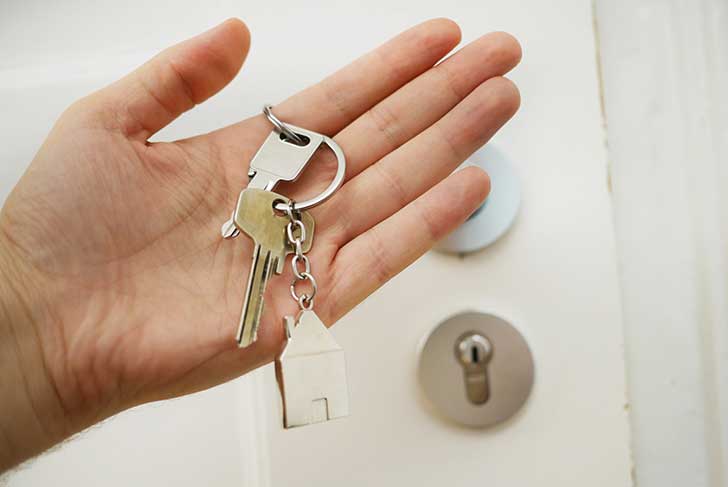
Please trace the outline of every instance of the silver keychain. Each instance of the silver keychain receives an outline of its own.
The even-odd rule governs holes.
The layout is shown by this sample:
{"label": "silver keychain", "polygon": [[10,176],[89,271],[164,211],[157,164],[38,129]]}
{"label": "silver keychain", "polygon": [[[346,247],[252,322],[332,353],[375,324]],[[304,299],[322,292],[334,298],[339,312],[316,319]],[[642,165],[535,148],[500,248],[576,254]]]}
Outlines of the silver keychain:
{"label": "silver keychain", "polygon": [[[349,402],[344,351],[335,340],[327,328],[313,310],[314,300],[318,291],[317,283],[311,271],[310,261],[303,251],[307,243],[310,248],[311,233],[307,233],[306,225],[294,202],[290,201],[286,211],[289,221],[286,228],[286,237],[291,248],[295,249],[291,263],[294,279],[290,286],[290,293],[299,306],[299,311],[296,316],[285,316],[284,321],[287,342],[275,363],[276,375],[283,403],[283,424],[286,429],[349,416]],[[307,281],[311,284],[311,293],[297,294],[296,285]]]}
{"label": "silver keychain", "polygon": [[[333,140],[326,136],[283,123],[272,112],[269,105],[263,111],[275,128],[250,162],[250,185],[240,193],[232,218],[222,227],[223,237],[229,238],[243,232],[255,242],[250,271],[237,336],[238,346],[245,347],[255,342],[263,307],[265,287],[271,275],[282,273],[286,255],[293,254],[291,263],[295,278],[289,289],[300,308],[297,316],[285,316],[286,345],[276,360],[276,374],[283,402],[283,422],[286,429],[349,415],[349,405],[344,352],[312,309],[318,288],[306,252],[311,248],[315,223],[311,215],[306,210],[320,204],[331,196],[342,185],[346,164],[343,152]],[[287,198],[272,191],[278,182],[295,180],[305,167],[317,149],[323,145],[328,146],[336,155],[338,167],[335,177],[322,194],[298,204]],[[310,294],[297,294],[296,284],[308,280],[312,287]]]}
{"label": "silver keychain", "polygon": [[[236,207],[231,218],[222,227],[223,238],[234,238],[242,232],[248,235],[255,243],[238,329],[237,338],[239,347],[246,347],[255,342],[263,308],[265,288],[271,275],[282,273],[285,256],[294,250],[286,247],[281,228],[282,223],[274,209],[281,213],[286,211],[287,199],[272,192],[279,181],[295,181],[320,147],[325,146],[332,150],[337,160],[337,171],[329,186],[320,194],[297,205],[298,211],[304,211],[320,204],[330,198],[343,182],[346,165],[343,151],[330,137],[282,122],[273,114],[270,106],[266,105],[263,110],[274,129],[251,160],[249,173],[250,181],[248,187],[241,191]],[[271,206],[269,200],[278,200]]]}

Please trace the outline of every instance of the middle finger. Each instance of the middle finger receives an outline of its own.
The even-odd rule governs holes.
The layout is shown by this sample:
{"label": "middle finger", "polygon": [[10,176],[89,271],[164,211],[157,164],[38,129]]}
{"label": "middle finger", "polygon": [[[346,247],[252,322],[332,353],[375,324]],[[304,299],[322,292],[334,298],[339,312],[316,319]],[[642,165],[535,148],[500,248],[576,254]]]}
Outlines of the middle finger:
{"label": "middle finger", "polygon": [[485,35],[465,47],[449,58],[425,72],[371,108],[340,132],[334,139],[346,150],[347,162],[346,180],[350,179],[433,124],[453,108],[477,87],[490,78],[504,75],[518,64],[521,56],[520,44],[510,35],[502,32],[494,32]]}
{"label": "middle finger", "polygon": [[[519,42],[508,33],[494,32],[485,35],[469,44],[439,64],[431,68],[370,108],[338,133],[334,138],[345,152],[347,161],[345,181],[349,181],[364,170],[433,125],[479,86],[490,79],[505,74],[519,63],[521,55]],[[291,194],[295,199],[300,200],[300,188],[306,188],[307,197],[328,184],[336,169],[335,159],[329,151],[321,151],[312,166],[317,169],[304,171],[301,178],[295,183],[282,183],[278,190],[284,194]],[[331,215],[336,222],[338,218],[337,205],[327,204],[315,210],[318,218],[326,219]]]}

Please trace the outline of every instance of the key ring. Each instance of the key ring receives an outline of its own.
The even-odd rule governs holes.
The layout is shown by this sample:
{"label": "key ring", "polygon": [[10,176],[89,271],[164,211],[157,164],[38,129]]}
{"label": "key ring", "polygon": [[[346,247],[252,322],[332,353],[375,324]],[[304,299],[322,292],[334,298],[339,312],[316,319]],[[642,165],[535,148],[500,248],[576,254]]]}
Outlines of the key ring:
{"label": "key ring", "polygon": [[[326,144],[332,151],[336,157],[338,166],[335,176],[329,185],[323,192],[316,196],[307,200],[295,203],[295,210],[300,211],[305,211],[319,205],[328,199],[340,188],[343,183],[346,167],[346,159],[343,151],[337,143],[330,137],[320,134],[289,124],[283,122],[272,113],[272,105],[266,104],[263,108],[263,112],[276,129],[286,137],[301,140],[305,146],[306,142],[299,134],[305,135],[310,134],[322,139],[320,144]],[[285,213],[289,208],[284,202],[278,202],[273,206],[277,211]],[[315,137],[309,137],[310,140]]]}
{"label": "key ring", "polygon": [[269,120],[279,132],[283,133],[285,137],[289,139],[294,141],[298,145],[305,145],[306,141],[301,137],[293,131],[288,128],[287,124],[284,123],[273,114],[272,109],[272,105],[266,103],[263,107],[263,112]]}

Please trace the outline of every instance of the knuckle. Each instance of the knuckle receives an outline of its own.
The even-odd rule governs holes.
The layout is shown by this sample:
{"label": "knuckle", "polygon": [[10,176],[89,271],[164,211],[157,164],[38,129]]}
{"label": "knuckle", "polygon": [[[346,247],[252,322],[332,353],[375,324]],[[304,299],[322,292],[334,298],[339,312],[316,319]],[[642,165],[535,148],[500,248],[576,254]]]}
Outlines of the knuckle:
{"label": "knuckle", "polygon": [[339,121],[353,120],[346,94],[350,92],[350,87],[338,80],[329,78],[316,85],[321,93],[322,99],[331,105],[335,110],[334,114],[338,116]]}
{"label": "knuckle", "polygon": [[380,103],[373,107],[367,112],[376,129],[384,138],[389,144],[390,151],[395,149],[400,146],[405,136],[401,132],[401,125],[399,119],[391,110],[386,107],[384,103]]}
{"label": "knuckle", "polygon": [[118,117],[109,106],[103,102],[103,92],[97,92],[85,96],[74,101],[63,111],[59,119],[58,126],[63,127],[80,128],[95,127],[110,128]]}
{"label": "knuckle", "polygon": [[389,260],[389,255],[387,251],[387,247],[381,237],[375,232],[373,232],[371,240],[372,244],[370,248],[373,256],[371,271],[378,286],[385,284],[392,277],[394,273]]}
{"label": "knuckle", "polygon": [[[183,69],[171,59],[162,65],[157,72],[159,86],[163,86],[165,78],[169,78],[175,81],[178,88],[175,92],[180,93],[184,95],[184,102],[182,109],[189,109],[193,107],[200,101],[202,97],[194,92],[194,85],[186,75]],[[158,95],[155,90],[143,84],[145,90],[166,110],[173,114],[179,108],[171,106],[170,100],[163,96]]]}
{"label": "knuckle", "polygon": [[401,176],[395,171],[393,171],[381,164],[376,164],[373,166],[377,173],[379,181],[387,190],[387,194],[389,194],[394,204],[401,208],[407,205],[411,198],[409,194],[408,188]]}

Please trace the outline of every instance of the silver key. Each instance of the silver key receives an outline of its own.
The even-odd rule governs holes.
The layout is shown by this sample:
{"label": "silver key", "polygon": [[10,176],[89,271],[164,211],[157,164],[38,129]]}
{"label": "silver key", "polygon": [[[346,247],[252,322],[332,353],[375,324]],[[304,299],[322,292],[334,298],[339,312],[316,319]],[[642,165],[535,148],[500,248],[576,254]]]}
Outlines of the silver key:
{"label": "silver key", "polygon": [[[235,226],[252,238],[255,244],[252,257],[252,262],[243,304],[237,336],[238,346],[247,347],[256,340],[258,326],[263,309],[265,288],[272,272],[281,275],[286,255],[294,251],[286,239],[286,227],[289,221],[288,216],[279,214],[273,209],[274,202],[281,201],[287,204],[291,201],[285,197],[263,189],[249,188],[241,192],[234,215]],[[308,212],[302,212],[302,220],[306,229],[307,237],[303,245],[303,251],[308,252],[313,241],[314,221]]]}
{"label": "silver key", "polygon": [[344,351],[337,343],[329,331],[314,312],[309,310],[302,310],[296,317],[286,316],[284,322],[288,339],[284,349],[276,361],[276,376],[283,399],[283,421],[286,429],[349,416],[349,401]]}
{"label": "silver key", "polygon": [[[249,177],[251,178],[247,187],[272,191],[280,181],[295,181],[309,162],[316,151],[324,141],[323,135],[290,125],[287,126],[304,139],[306,145],[298,145],[285,139],[278,131],[272,131],[252,159],[250,165]],[[235,238],[239,233],[238,229],[234,226],[234,214],[222,227],[221,233],[224,238]]]}

